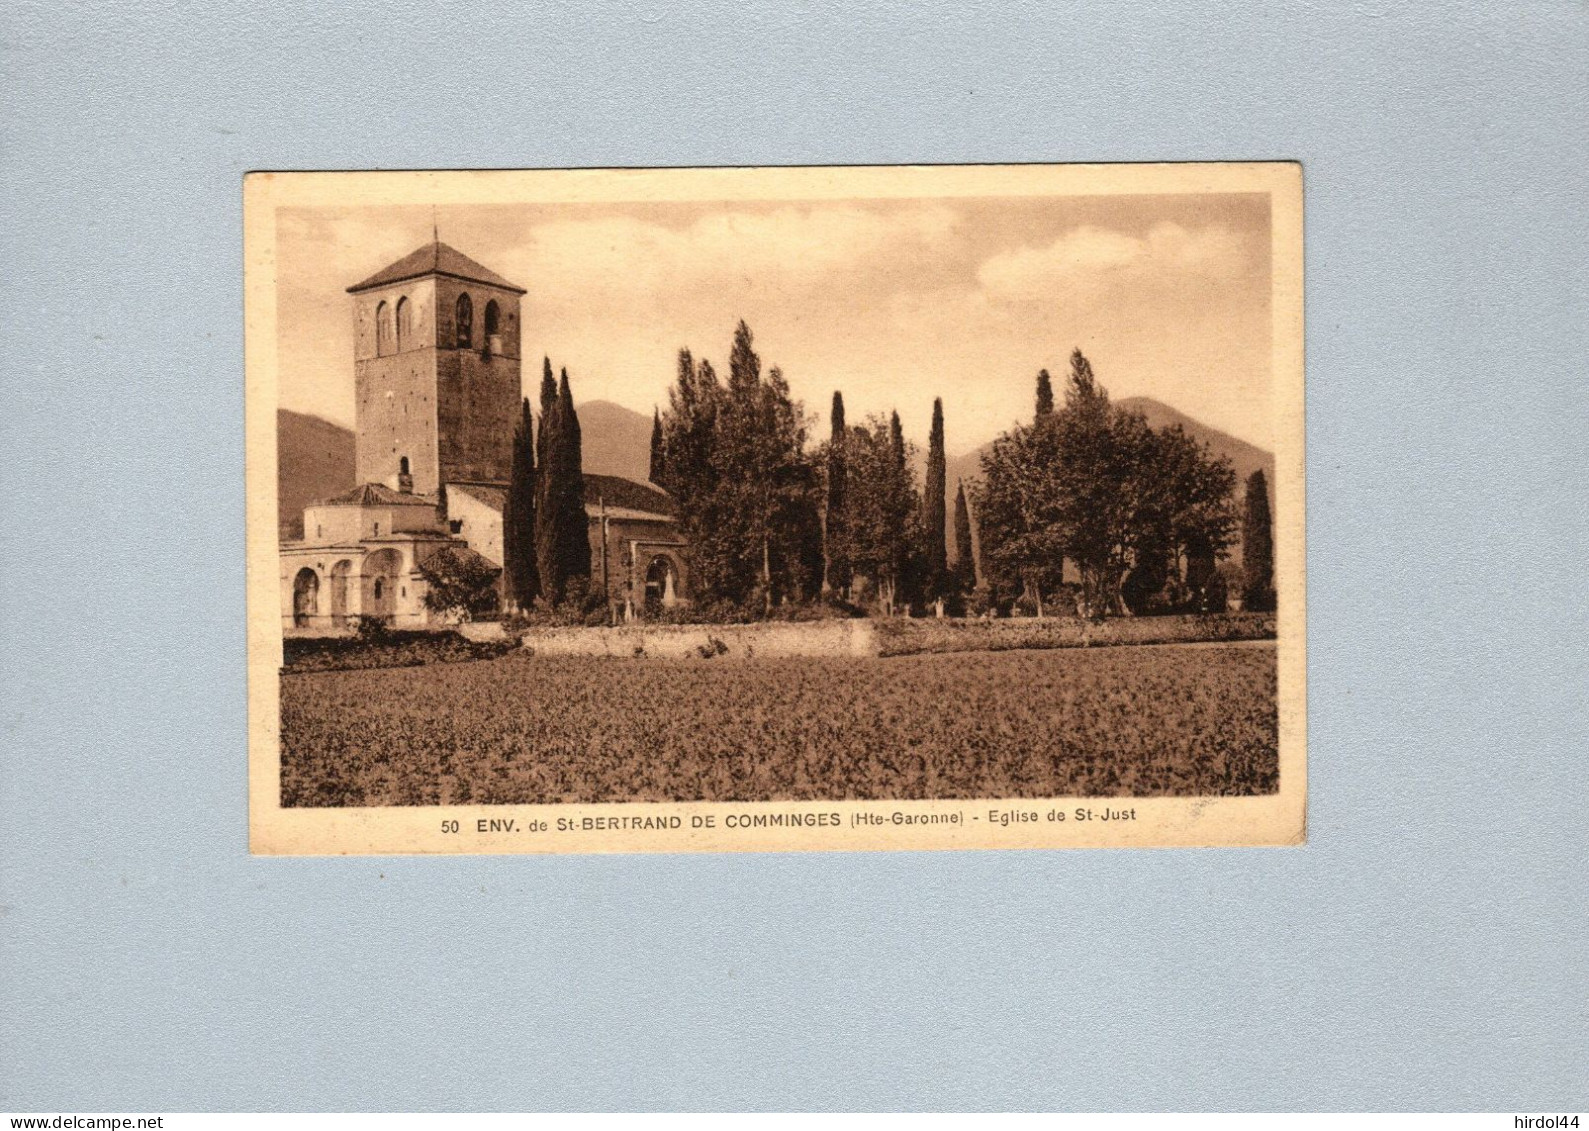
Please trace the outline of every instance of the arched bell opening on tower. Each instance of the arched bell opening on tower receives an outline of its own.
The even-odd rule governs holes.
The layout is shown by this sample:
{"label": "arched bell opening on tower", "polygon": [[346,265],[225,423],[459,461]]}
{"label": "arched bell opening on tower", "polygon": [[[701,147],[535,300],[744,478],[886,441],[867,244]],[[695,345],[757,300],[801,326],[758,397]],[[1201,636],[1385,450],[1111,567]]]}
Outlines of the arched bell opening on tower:
{"label": "arched bell opening on tower", "polygon": [[395,335],[396,350],[400,352],[413,347],[412,313],[413,305],[406,296],[399,298],[396,307],[395,324],[396,322]]}
{"label": "arched bell opening on tower", "polygon": [[382,300],[376,307],[376,356],[387,356],[395,352],[394,344],[394,334],[391,305]]}
{"label": "arched bell opening on tower", "polygon": [[494,299],[487,303],[484,314],[484,320],[485,352],[487,357],[500,355],[503,350],[499,324],[500,318],[500,309],[498,304]]}
{"label": "arched bell opening on tower", "polygon": [[456,347],[462,349],[470,348],[472,344],[473,332],[473,314],[472,301],[468,293],[463,293],[458,296],[455,308],[456,336]]}

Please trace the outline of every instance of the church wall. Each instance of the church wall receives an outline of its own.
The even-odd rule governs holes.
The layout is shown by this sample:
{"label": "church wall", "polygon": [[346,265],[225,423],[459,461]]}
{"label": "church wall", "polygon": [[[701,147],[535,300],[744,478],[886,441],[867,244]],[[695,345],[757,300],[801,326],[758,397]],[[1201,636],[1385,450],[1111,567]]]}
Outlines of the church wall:
{"label": "church wall", "polygon": [[305,541],[311,545],[334,545],[413,532],[430,534],[438,531],[435,507],[420,506],[367,507],[344,505],[305,508]]}
{"label": "church wall", "polygon": [[[667,556],[674,564],[677,581],[677,594],[681,599],[688,596],[688,566],[684,556],[683,540],[673,522],[624,518],[608,518],[608,597],[620,605],[631,599],[637,608],[644,603],[646,570],[654,558],[660,555]],[[589,533],[593,582],[599,584],[602,576],[601,523],[598,515],[592,511],[590,515]]]}
{"label": "church wall", "polygon": [[[507,482],[511,464],[512,428],[517,419],[520,396],[519,359],[501,355],[488,357],[478,350],[449,350],[439,352],[437,386],[438,466],[443,480]],[[415,491],[423,490],[416,475]]]}
{"label": "church wall", "polygon": [[399,533],[408,532],[434,533],[439,531],[437,509],[433,506],[394,506],[387,510],[387,521],[381,529]]}
{"label": "church wall", "polygon": [[[280,557],[281,615],[284,630],[313,634],[346,631],[357,616],[371,613],[377,607],[372,588],[377,554],[389,550],[397,555],[396,570],[382,576],[392,588],[381,604],[392,626],[399,628],[424,628],[437,620],[423,605],[427,585],[416,569],[416,562],[434,551],[434,544],[428,540],[353,547],[309,547],[282,550]],[[305,570],[314,574],[312,607],[300,621],[295,617],[295,600],[300,576]],[[337,565],[346,561],[345,581],[339,581]],[[342,508],[357,513],[360,508]]]}
{"label": "church wall", "polygon": [[454,536],[466,541],[469,547],[499,568],[504,565],[502,526],[502,515],[500,511],[462,490],[448,490],[447,515],[449,520],[459,524]]}
{"label": "church wall", "polygon": [[356,507],[337,506],[307,507],[304,513],[304,532],[305,542],[311,545],[328,545],[355,542],[365,536],[366,526],[361,523],[361,509]]}
{"label": "church wall", "polygon": [[[379,482],[395,487],[401,458],[407,456],[416,493],[433,494],[440,480],[436,444],[436,360],[434,320],[435,280],[419,279],[355,296],[356,481]],[[376,308],[382,300],[394,306],[404,296],[412,305],[412,331],[400,344],[406,348],[383,356],[376,356]]]}

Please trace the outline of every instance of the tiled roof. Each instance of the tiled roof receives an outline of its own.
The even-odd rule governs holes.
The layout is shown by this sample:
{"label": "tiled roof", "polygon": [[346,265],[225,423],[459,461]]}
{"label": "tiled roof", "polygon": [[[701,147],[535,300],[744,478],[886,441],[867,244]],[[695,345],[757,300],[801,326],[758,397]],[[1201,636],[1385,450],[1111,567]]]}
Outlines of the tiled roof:
{"label": "tiled roof", "polygon": [[585,500],[588,508],[596,508],[603,498],[610,510],[615,507],[669,516],[676,514],[676,506],[671,496],[653,485],[618,476],[584,474]]}
{"label": "tiled roof", "polygon": [[422,506],[434,508],[437,501],[432,497],[397,491],[379,483],[365,483],[338,495],[316,501],[310,506]]}
{"label": "tiled roof", "polygon": [[449,483],[446,488],[448,493],[460,492],[465,493],[482,503],[500,512],[504,509],[507,495],[506,488],[494,485],[467,483]]}
{"label": "tiled roof", "polygon": [[488,569],[494,572],[500,572],[501,567],[465,544],[453,540],[439,544],[433,544],[421,563],[427,563],[438,553],[445,551],[451,552],[461,564],[475,563],[484,565]]}
{"label": "tiled roof", "polygon": [[[587,473],[583,476],[586,509],[594,515],[604,499],[611,517],[619,517],[618,511],[630,512],[622,517],[655,516],[670,518],[676,514],[676,507],[670,495],[652,485],[622,477]],[[479,501],[500,511],[505,507],[507,491],[502,486],[468,483],[449,483],[446,490],[466,492]]]}
{"label": "tiled roof", "polygon": [[440,274],[486,284],[524,294],[524,289],[509,282],[499,275],[446,244],[436,241],[423,246],[361,282],[346,289],[353,293],[431,274]]}
{"label": "tiled roof", "polygon": [[[610,520],[652,521],[676,525],[676,520],[674,516],[643,510],[614,506],[609,503],[606,507],[606,517]],[[597,503],[587,503],[586,508],[587,518],[593,521],[598,520],[601,511]]]}

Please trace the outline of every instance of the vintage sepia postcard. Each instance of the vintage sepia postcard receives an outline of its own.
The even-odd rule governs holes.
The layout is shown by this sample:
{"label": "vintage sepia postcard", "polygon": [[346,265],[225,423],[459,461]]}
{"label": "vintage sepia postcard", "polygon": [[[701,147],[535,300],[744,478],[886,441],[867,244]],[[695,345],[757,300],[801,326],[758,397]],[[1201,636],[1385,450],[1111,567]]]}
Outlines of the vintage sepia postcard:
{"label": "vintage sepia postcard", "polygon": [[1302,171],[1292,163],[250,174],[245,191],[250,847],[261,854],[762,851],[1300,844],[1306,834]]}

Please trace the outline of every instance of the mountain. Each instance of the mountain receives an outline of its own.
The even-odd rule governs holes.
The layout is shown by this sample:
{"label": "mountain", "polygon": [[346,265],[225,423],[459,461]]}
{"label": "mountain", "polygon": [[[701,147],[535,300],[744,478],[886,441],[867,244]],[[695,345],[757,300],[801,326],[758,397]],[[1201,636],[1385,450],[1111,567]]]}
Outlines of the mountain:
{"label": "mountain", "polygon": [[316,499],[329,496],[354,486],[355,469],[354,436],[351,430],[315,416],[279,409],[277,414],[279,535],[283,538],[302,538],[303,508]]}
{"label": "mountain", "polygon": [[[1237,475],[1235,498],[1239,508],[1244,497],[1244,483],[1253,470],[1263,469],[1273,501],[1275,463],[1273,454],[1204,424],[1172,407],[1148,397],[1132,397],[1113,402],[1119,407],[1141,413],[1152,428],[1160,429],[1179,424],[1191,438],[1207,445],[1215,455],[1227,457]],[[981,455],[991,448],[991,443],[947,460],[947,493],[952,507],[957,480],[968,482],[981,478]],[[1240,564],[1240,537],[1232,550],[1233,561]]]}
{"label": "mountain", "polygon": [[576,405],[582,436],[583,470],[590,473],[625,477],[644,483],[649,479],[650,447],[652,420],[637,412],[608,401],[594,400]]}
{"label": "mountain", "polygon": [[[301,539],[303,510],[311,501],[341,492],[355,485],[355,444],[353,431],[315,416],[282,409],[278,411],[278,479],[279,537]],[[648,478],[652,421],[634,411],[606,401],[590,401],[576,407],[581,423],[584,471],[597,475],[617,476],[645,483]]]}
{"label": "mountain", "polygon": [[1238,498],[1243,497],[1245,482],[1254,470],[1263,470],[1272,496],[1275,477],[1275,458],[1272,453],[1208,426],[1169,406],[1147,397],[1131,397],[1115,402],[1122,408],[1142,413],[1151,427],[1160,429],[1179,424],[1193,439],[1207,444],[1215,454],[1228,458],[1237,474]]}
{"label": "mountain", "polygon": [[[1238,476],[1238,499],[1246,479],[1253,471],[1261,468],[1264,472],[1272,494],[1274,481],[1274,457],[1271,453],[1204,424],[1168,405],[1148,397],[1131,397],[1115,402],[1118,407],[1142,413],[1151,427],[1159,429],[1178,424],[1195,440],[1207,444],[1214,454],[1228,458]],[[968,482],[981,477],[981,455],[991,448],[990,444],[947,460],[947,488],[952,499],[956,481],[962,478]]]}

